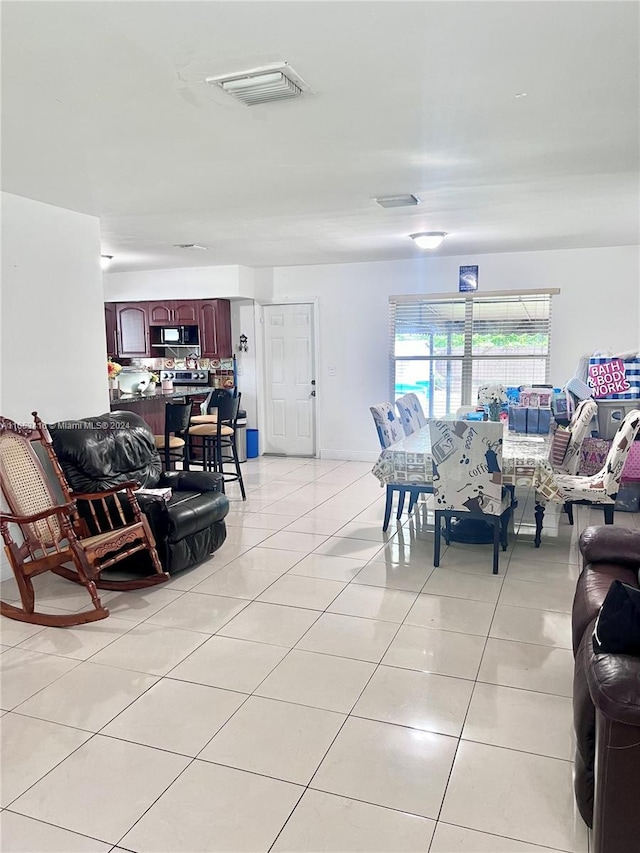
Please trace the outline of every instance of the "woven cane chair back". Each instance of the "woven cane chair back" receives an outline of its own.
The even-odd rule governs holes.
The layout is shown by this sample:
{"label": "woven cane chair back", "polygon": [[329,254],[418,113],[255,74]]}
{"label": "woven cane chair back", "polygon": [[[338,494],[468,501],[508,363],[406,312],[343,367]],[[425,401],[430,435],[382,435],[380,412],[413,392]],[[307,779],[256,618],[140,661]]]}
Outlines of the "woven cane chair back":
{"label": "woven cane chair back", "polygon": [[[54,506],[57,502],[47,481],[41,464],[28,437],[4,431],[0,436],[0,486],[9,507],[14,515],[33,515]],[[21,527],[23,536],[31,547],[38,547],[45,550],[52,547],[62,538],[62,531],[57,517],[53,516]]]}

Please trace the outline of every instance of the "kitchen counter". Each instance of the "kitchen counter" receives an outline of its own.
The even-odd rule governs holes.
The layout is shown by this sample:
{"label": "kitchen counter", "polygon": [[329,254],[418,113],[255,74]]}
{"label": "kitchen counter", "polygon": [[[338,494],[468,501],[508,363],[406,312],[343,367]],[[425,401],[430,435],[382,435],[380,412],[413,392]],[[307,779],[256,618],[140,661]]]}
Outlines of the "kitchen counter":
{"label": "kitchen counter", "polygon": [[112,412],[121,410],[134,412],[142,418],[151,428],[155,435],[164,435],[165,405],[172,400],[185,398],[189,401],[194,401],[194,413],[199,414],[198,402],[204,399],[211,389],[210,385],[202,386],[174,386],[174,391],[164,391],[159,387],[147,393],[139,394],[125,394],[118,391],[110,391],[110,408]]}
{"label": "kitchen counter", "polygon": [[175,398],[197,396],[206,396],[212,388],[206,385],[204,386],[174,386],[174,391],[163,391],[159,385],[151,392],[131,394],[124,394],[117,390],[109,391],[112,411],[117,403],[129,403],[159,400],[159,399],[168,400]]}

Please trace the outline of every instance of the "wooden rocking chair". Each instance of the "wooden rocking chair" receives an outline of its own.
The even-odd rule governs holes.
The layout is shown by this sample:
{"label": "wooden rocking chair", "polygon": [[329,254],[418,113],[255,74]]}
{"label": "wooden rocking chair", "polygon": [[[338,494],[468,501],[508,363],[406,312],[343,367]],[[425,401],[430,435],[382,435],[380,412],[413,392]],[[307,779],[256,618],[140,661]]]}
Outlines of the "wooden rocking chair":
{"label": "wooden rocking chair", "polygon": [[[101,604],[96,589],[135,589],[166,581],[169,576],[163,572],[148,523],[139,508],[134,492],[138,485],[134,482],[123,483],[104,492],[93,494],[72,494],[58,461],[46,426],[34,412],[35,430],[0,417],[0,487],[11,512],[0,512],[0,530],[19,590],[23,607],[0,601],[0,613],[10,618],[43,625],[64,627],[102,619],[110,614]],[[73,614],[53,615],[36,611],[32,578],[48,570],[86,587],[95,609]],[[101,579],[101,572],[141,549],[148,550],[155,574],[138,579],[121,581]],[[43,463],[54,472],[63,499],[61,503],[47,477]],[[88,501],[91,523],[79,516],[76,500]],[[127,522],[117,492],[126,495],[134,521]],[[20,545],[13,540],[9,524],[18,525],[23,540]],[[76,570],[68,567],[71,562]]]}

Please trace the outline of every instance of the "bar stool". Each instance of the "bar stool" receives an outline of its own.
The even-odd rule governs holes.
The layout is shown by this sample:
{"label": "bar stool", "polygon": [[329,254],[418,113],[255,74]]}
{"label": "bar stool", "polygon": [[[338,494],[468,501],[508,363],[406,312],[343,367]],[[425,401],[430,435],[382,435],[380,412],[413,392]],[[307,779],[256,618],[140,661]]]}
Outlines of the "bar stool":
{"label": "bar stool", "polygon": [[189,470],[190,457],[188,437],[192,407],[190,401],[183,404],[167,402],[165,406],[165,426],[164,435],[154,435],[155,444],[161,455],[165,470],[171,470],[171,462],[174,461],[174,469],[176,461],[183,461],[183,470]]}
{"label": "bar stool", "polygon": [[[189,433],[190,439],[202,437],[203,469],[221,473],[225,482],[239,481],[242,499],[246,501],[246,494],[236,448],[236,428],[241,394],[232,397],[225,389],[214,389],[209,395],[207,402],[208,414],[192,417]],[[224,470],[224,461],[234,463],[235,473]],[[216,418],[208,422],[202,422],[203,417]],[[230,450],[230,455],[222,454],[225,449]],[[212,410],[216,410],[215,417]]]}

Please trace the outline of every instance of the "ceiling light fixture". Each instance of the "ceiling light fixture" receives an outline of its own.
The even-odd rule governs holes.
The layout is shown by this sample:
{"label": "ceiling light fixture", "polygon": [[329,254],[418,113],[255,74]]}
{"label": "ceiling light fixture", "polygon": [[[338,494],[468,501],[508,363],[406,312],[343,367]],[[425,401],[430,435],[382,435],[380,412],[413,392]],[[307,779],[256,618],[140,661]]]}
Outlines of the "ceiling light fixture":
{"label": "ceiling light fixture", "polygon": [[103,271],[107,269],[110,265],[112,260],[113,260],[113,256],[109,255],[101,254],[100,259],[101,267]]}
{"label": "ceiling light fixture", "polygon": [[525,92],[519,92],[521,93],[516,93],[515,96],[516,99],[526,98],[527,97],[527,93]]}
{"label": "ceiling light fixture", "polygon": [[228,94],[233,96],[249,106],[274,101],[298,97],[311,90],[300,76],[285,62],[278,63],[237,73],[204,78],[207,83],[218,86]]}
{"label": "ceiling light fixture", "polygon": [[409,235],[418,247],[423,249],[432,250],[438,248],[447,235],[447,232],[421,232]]}
{"label": "ceiling light fixture", "polygon": [[406,194],[404,195],[396,195],[377,197],[374,200],[377,204],[384,208],[389,208],[415,206],[421,203],[421,199],[413,194]]}

